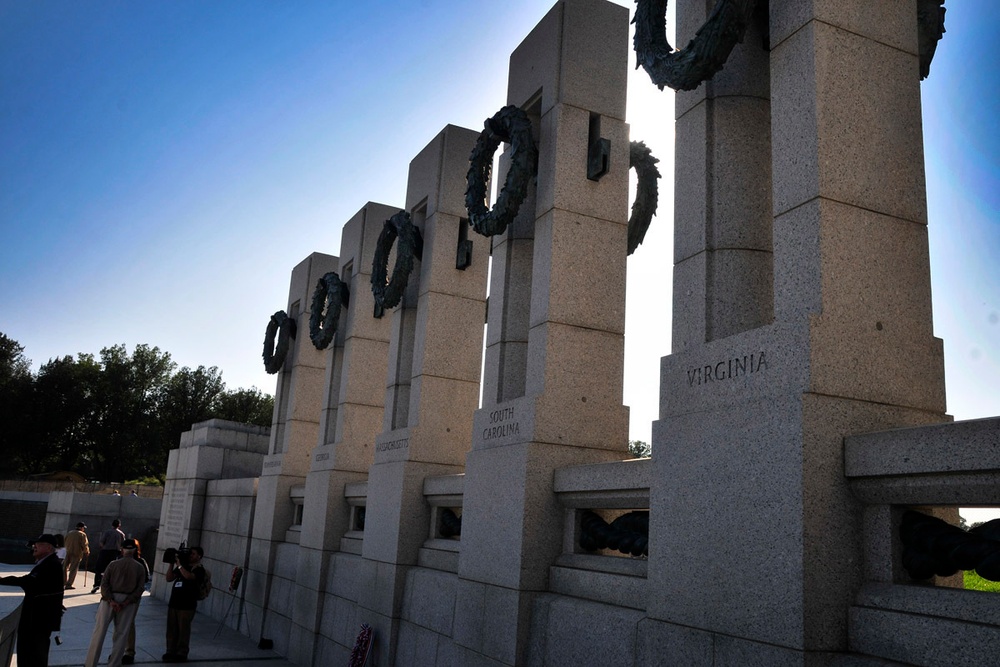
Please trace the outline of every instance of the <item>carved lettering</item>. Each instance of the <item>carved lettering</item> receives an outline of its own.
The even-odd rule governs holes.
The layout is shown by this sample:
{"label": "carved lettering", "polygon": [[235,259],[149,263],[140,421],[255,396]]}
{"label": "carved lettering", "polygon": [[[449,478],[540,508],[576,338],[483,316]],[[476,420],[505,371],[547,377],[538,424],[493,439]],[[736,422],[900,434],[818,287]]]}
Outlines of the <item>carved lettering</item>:
{"label": "carved lettering", "polygon": [[409,443],[407,438],[404,438],[376,444],[376,452],[384,452],[399,449],[408,448]]}
{"label": "carved lettering", "polygon": [[519,422],[513,422],[491,427],[483,430],[483,440],[490,440],[519,434]]}
{"label": "carved lettering", "polygon": [[320,453],[315,456],[315,461],[319,462],[321,461],[325,461],[330,459],[330,453],[328,452],[323,452],[325,453]]}
{"label": "carved lettering", "polygon": [[767,369],[768,365],[765,352],[761,351],[720,361],[716,363],[688,369],[686,373],[689,387],[698,386],[712,382],[723,381],[757,373]]}

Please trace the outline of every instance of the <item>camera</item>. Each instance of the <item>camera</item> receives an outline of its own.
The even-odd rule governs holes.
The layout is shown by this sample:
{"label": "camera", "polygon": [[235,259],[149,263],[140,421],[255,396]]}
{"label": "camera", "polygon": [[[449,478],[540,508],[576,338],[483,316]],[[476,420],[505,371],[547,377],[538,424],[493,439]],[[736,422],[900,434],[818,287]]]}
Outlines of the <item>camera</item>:
{"label": "camera", "polygon": [[163,563],[173,564],[178,558],[181,565],[185,567],[189,565],[189,558],[191,553],[191,549],[186,547],[183,541],[178,548],[169,548],[165,549],[162,559]]}

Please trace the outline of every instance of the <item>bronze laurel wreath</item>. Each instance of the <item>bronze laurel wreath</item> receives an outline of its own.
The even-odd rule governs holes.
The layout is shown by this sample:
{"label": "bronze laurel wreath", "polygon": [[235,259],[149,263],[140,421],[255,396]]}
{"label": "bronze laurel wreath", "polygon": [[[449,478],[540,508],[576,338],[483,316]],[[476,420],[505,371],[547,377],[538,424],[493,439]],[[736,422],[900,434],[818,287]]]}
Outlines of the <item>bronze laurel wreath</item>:
{"label": "bronze laurel wreath", "polygon": [[[385,222],[375,248],[371,278],[372,291],[376,305],[386,308],[393,308],[399,303],[407,285],[408,279],[414,265],[414,258],[420,258],[422,254],[422,237],[419,230],[414,226],[408,212],[400,211]],[[398,238],[398,244],[395,263],[391,279],[388,279],[388,261],[390,250]]]}
{"label": "bronze laurel wreath", "polygon": [[317,350],[323,350],[332,342],[337,330],[342,307],[346,307],[349,302],[349,290],[347,284],[341,281],[337,272],[328,272],[318,281],[312,297],[309,325],[310,339]]}
{"label": "bronze laurel wreath", "polygon": [[[289,347],[289,341],[294,339],[296,334],[296,325],[295,320],[291,318],[283,311],[278,311],[271,317],[267,327],[263,347],[263,358],[265,370],[269,374],[275,374],[280,370],[286,358]],[[277,345],[274,344],[277,335]]]}
{"label": "bronze laurel wreath", "polygon": [[683,50],[675,51],[666,38],[666,16],[667,0],[638,0],[634,21],[636,27],[633,44],[637,57],[636,69],[641,65],[661,91],[665,85],[675,90],[693,90],[721,70],[736,44],[742,41],[752,15],[756,0],[718,0],[706,23],[698,30],[695,37]]}
{"label": "bronze laurel wreath", "polygon": [[587,510],[582,514],[579,544],[582,549],[589,551],[595,551],[603,549],[613,549],[636,557],[648,555],[648,531],[649,511],[634,511],[621,515],[609,524],[595,512]]}
{"label": "bronze laurel wreath", "polygon": [[637,179],[637,189],[636,196],[628,223],[628,255],[632,255],[643,240],[657,208],[658,198],[658,181],[660,174],[656,166],[659,160],[652,156],[650,149],[642,141],[631,141],[630,146],[630,168],[636,169]]}
{"label": "bronze laurel wreath", "polygon": [[[466,207],[469,213],[470,224],[477,233],[486,236],[502,234],[514,219],[527,194],[529,184],[537,174],[538,153],[532,134],[531,122],[526,113],[518,107],[511,105],[503,108],[485,122],[485,126],[476,143],[470,156],[470,167],[467,174]],[[490,178],[494,153],[502,141],[512,145],[511,164],[503,187],[492,210],[487,207],[487,184]]]}

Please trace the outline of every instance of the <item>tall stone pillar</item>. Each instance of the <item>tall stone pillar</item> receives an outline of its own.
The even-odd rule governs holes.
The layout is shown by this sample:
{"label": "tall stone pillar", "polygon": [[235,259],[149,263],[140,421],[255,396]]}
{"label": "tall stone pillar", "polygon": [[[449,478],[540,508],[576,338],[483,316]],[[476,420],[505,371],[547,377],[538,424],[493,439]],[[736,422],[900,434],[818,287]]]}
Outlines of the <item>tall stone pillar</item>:
{"label": "tall stone pillar", "polygon": [[[506,665],[522,664],[526,656],[532,602],[538,592],[546,590],[549,567],[562,548],[563,513],[552,490],[552,470],[565,465],[620,459],[626,457],[628,410],[622,404],[629,150],[628,128],[624,121],[628,62],[628,10],[601,0],[565,0],[557,3],[511,55],[507,102],[526,110],[535,127],[539,150],[538,185],[505,235],[495,236],[482,410],[476,411],[471,450],[467,458],[454,640],[460,648]],[[591,138],[609,139],[608,172],[596,180],[588,179],[588,147]]]}
{"label": "tall stone pillar", "polygon": [[363,551],[366,582],[360,586],[359,605],[365,609],[385,652],[376,658],[380,665],[393,665],[406,574],[417,562],[419,548],[428,539],[431,511],[423,496],[423,480],[429,476],[462,472],[472,433],[472,417],[478,403],[489,250],[489,239],[473,237],[470,261],[463,269],[456,266],[459,242],[468,236],[464,202],[465,178],[478,133],[449,124],[410,162],[406,207],[423,237],[422,259],[411,276],[401,304],[385,317],[392,320],[382,433],[375,438],[374,465],[370,468]]}
{"label": "tall stone pillar", "polygon": [[335,339],[322,354],[325,358],[322,405],[317,439],[306,480],[292,618],[292,636],[289,642],[289,657],[299,663],[310,665],[323,611],[323,601],[330,554],[340,549],[340,539],[349,528],[350,508],[344,498],[344,484],[365,480],[372,461],[375,436],[381,428],[389,338],[389,320],[374,318],[370,281],[375,247],[384,222],[400,210],[391,206],[369,202],[345,224],[341,233],[339,277],[348,287],[348,302],[341,312]]}
{"label": "tall stone pillar", "polygon": [[337,269],[338,257],[313,252],[292,270],[286,314],[296,322],[296,336],[290,343],[286,358],[278,374],[274,416],[268,453],[264,460],[258,486],[251,543],[251,554],[246,582],[247,602],[262,609],[261,628],[253,629],[266,635],[267,608],[277,548],[286,541],[286,534],[294,522],[295,507],[290,495],[292,487],[304,484],[318,435],[325,362],[324,354],[313,347],[308,335],[311,298],[314,284],[326,273]]}
{"label": "tall stone pillar", "polygon": [[302,664],[310,664],[321,619],[329,556],[340,548],[340,539],[348,529],[350,509],[344,497],[344,485],[364,480],[373,458],[374,437],[381,430],[389,339],[389,318],[373,318],[374,301],[369,284],[376,243],[385,221],[400,209],[370,201],[343,226],[338,274],[349,288],[348,306],[342,310],[334,340],[324,352],[325,369],[318,435],[306,480],[292,619],[292,636],[289,642],[289,657]]}
{"label": "tall stone pillar", "polygon": [[[720,667],[751,664],[816,665],[847,649],[847,610],[861,583],[861,510],[845,486],[842,439],[850,434],[945,421],[942,345],[932,332],[915,4],[819,0],[809,3],[770,3],[770,70],[774,315],[771,323],[699,344],[693,335],[662,360],[660,420],[653,426],[654,486],[651,490],[649,615],[653,618],[643,634],[653,652],[661,646],[685,656],[685,664]],[[675,316],[697,318],[707,295],[681,290],[675,293]],[[677,11],[701,13],[704,2],[681,3]],[[676,323],[675,330],[699,327],[697,321]],[[702,167],[678,163],[677,172]],[[744,162],[731,151],[722,159]],[[749,284],[744,292],[754,294],[761,286]],[[749,39],[739,49],[757,48]],[[677,133],[692,131],[680,122]]]}

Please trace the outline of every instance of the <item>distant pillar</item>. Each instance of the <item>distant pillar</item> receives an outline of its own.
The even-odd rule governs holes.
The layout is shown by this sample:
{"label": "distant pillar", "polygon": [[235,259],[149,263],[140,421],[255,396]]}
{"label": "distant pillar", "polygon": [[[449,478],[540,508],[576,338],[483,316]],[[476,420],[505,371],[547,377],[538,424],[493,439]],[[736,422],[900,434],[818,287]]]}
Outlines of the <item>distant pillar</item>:
{"label": "distant pillar", "polygon": [[373,460],[374,438],[381,428],[389,341],[389,318],[373,318],[374,301],[369,283],[376,243],[385,221],[400,210],[395,207],[369,202],[343,225],[338,275],[349,287],[349,305],[341,312],[336,336],[330,346],[321,353],[325,359],[324,386],[317,444],[312,451],[309,471],[306,477],[302,522],[295,585],[295,602],[292,609],[292,635],[289,642],[289,658],[301,664],[311,664],[316,639],[319,635],[325,596],[329,555],[341,549],[340,540],[348,529],[350,509],[344,497],[344,486],[351,482],[363,481]]}
{"label": "distant pillar", "polygon": [[[363,552],[366,581],[359,586],[359,602],[385,647],[377,659],[380,665],[393,665],[406,573],[417,564],[418,549],[428,539],[431,513],[423,494],[423,482],[429,476],[462,472],[472,433],[472,417],[478,403],[490,240],[468,233],[464,204],[465,177],[478,133],[449,124],[410,163],[406,206],[423,238],[422,260],[416,264],[400,305],[385,316],[392,324],[382,432],[375,439],[375,457],[369,476]],[[460,240],[473,240],[468,265],[456,266]]]}
{"label": "distant pillar", "polygon": [[278,376],[274,416],[268,455],[264,459],[257,492],[249,566],[246,576],[247,602],[263,609],[261,627],[254,630],[266,633],[267,606],[277,547],[285,543],[294,521],[295,506],[291,498],[292,487],[304,484],[310,463],[312,451],[317,443],[325,361],[324,354],[314,348],[308,336],[311,298],[314,285],[326,272],[337,270],[338,257],[313,252],[292,270],[286,314],[296,321],[297,332]]}
{"label": "distant pillar", "polygon": [[[566,0],[558,2],[511,55],[507,102],[525,110],[533,123],[540,150],[537,187],[505,235],[495,236],[482,410],[476,411],[471,449],[467,459],[454,638],[459,647],[505,665],[524,664],[533,602],[536,595],[547,590],[548,569],[562,548],[564,514],[552,490],[552,470],[562,466],[619,459],[627,456],[628,410],[622,403],[629,154],[628,128],[624,121],[628,62],[628,9],[600,0]],[[607,173],[596,180],[588,180],[588,147],[591,131],[610,142]]]}
{"label": "distant pillar", "polygon": [[[641,636],[691,659],[685,664],[719,667],[753,664],[824,665],[834,653],[847,651],[848,608],[860,587],[862,574],[861,509],[845,485],[842,442],[847,435],[946,420],[941,341],[933,337],[922,145],[915,4],[822,0],[812,3],[770,2],[770,151],[773,228],[773,321],[723,337],[687,335],[661,363],[660,421],[654,423],[649,562],[649,622]],[[683,288],[675,292],[675,331],[697,331],[711,296]],[[716,127],[716,141],[728,150],[716,154],[716,168],[751,169],[756,160],[740,157],[742,129],[732,127],[724,138]],[[730,286],[731,299],[756,298],[767,279],[762,277]],[[678,23],[688,26],[687,12],[703,17],[704,1],[680,3]],[[678,175],[689,169],[714,179],[696,159],[677,164]],[[692,124],[678,122],[677,135],[698,131]],[[696,138],[678,136],[678,147],[698,144]],[[761,76],[747,70],[745,85],[754,86]],[[753,173],[744,176],[755,190],[763,185]],[[749,36],[738,50],[760,48]]]}

